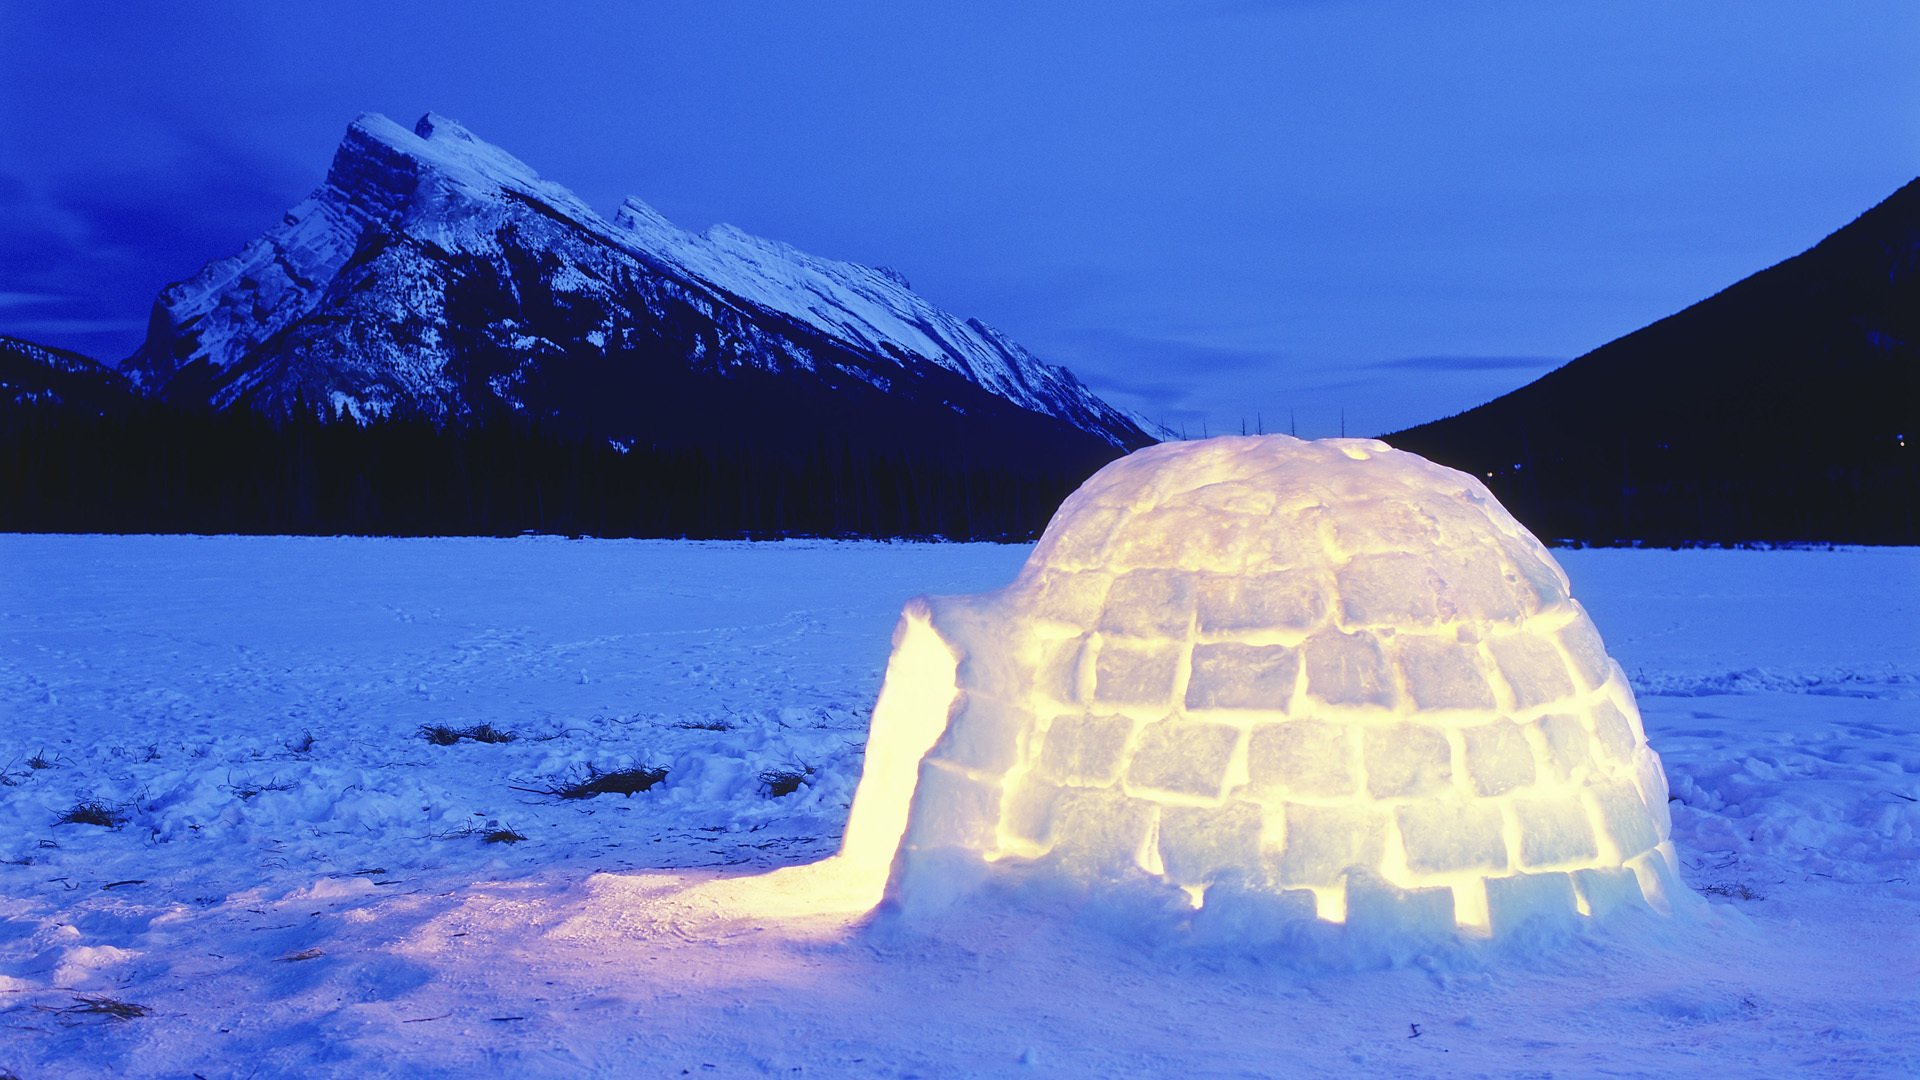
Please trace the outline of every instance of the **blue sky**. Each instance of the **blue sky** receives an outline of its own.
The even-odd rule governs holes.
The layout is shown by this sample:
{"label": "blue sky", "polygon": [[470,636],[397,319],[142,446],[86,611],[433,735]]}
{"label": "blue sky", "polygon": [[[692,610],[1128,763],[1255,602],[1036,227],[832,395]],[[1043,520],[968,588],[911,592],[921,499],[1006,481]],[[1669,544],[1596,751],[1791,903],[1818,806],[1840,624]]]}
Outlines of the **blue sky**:
{"label": "blue sky", "polygon": [[1920,6],[1913,3],[1337,3],[745,3],[564,5],[381,3],[132,5],[11,0],[0,8],[0,331],[119,359],[138,343],[154,293],[263,231],[321,180],[334,144],[356,113],[375,110],[409,123],[428,108],[455,118],[605,211],[634,193],[686,228],[726,222],[827,255],[898,268],[935,303],[994,324],[1117,402],[1194,434],[1256,424],[1313,435],[1380,433],[1468,408],[1807,247],[1920,173]]}

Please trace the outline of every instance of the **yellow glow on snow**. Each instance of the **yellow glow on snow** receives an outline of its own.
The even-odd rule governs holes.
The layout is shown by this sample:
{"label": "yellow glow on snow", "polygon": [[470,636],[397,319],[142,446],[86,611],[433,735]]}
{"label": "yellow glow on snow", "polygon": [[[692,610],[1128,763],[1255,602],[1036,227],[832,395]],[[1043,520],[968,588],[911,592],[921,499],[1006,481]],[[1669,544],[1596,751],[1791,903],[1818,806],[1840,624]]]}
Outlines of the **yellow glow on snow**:
{"label": "yellow glow on snow", "polygon": [[1196,910],[1217,880],[1300,897],[1326,923],[1360,917],[1427,927],[1437,918],[1478,937],[1537,914],[1589,915],[1623,897],[1669,911],[1676,876],[1660,763],[1646,743],[1630,691],[1550,555],[1474,479],[1366,439],[1311,442],[1271,436],[1155,446],[1107,466],[1064,504],[1017,580],[995,594],[917,599],[907,606],[872,723],[865,765],[840,855],[739,887],[784,910],[864,910],[891,893],[910,905],[919,887],[939,892],[956,858],[1099,886],[1132,878],[1181,889]]}

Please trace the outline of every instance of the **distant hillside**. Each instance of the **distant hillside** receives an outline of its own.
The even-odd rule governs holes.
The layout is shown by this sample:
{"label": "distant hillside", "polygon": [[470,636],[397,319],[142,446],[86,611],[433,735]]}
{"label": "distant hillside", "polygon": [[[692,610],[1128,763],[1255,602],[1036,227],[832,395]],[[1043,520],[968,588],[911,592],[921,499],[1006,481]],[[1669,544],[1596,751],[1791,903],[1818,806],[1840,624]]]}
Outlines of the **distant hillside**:
{"label": "distant hillside", "polygon": [[1808,251],[1743,280],[1698,304],[1588,353],[1519,390],[1459,415],[1382,437],[1388,442],[1482,477],[1515,514],[1541,535],[1598,542],[1785,541],[1920,543],[1920,180],[1915,180]]}
{"label": "distant hillside", "polygon": [[134,400],[134,392],[128,381],[116,371],[83,354],[0,335],[0,405],[65,407],[95,414],[124,407]]}

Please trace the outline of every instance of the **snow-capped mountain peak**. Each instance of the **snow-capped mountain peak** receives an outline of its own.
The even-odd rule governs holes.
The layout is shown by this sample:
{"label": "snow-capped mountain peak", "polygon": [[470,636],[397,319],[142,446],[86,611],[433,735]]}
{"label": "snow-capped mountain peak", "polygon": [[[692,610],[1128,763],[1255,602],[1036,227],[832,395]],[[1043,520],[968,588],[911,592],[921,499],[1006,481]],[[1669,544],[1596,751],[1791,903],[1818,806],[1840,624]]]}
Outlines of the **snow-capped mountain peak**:
{"label": "snow-capped mountain peak", "polygon": [[[674,224],[639,198],[628,198],[608,221],[565,188],[451,119],[428,112],[411,129],[370,112],[352,122],[321,186],[261,238],[161,293],[147,341],[126,367],[141,387],[171,394],[284,411],[298,402],[329,402],[360,415],[404,407],[436,416],[462,415],[498,404],[529,408],[524,389],[554,357],[628,353],[646,339],[648,356],[679,348],[695,370],[819,371],[823,347],[830,366],[869,387],[896,394],[938,368],[1022,409],[1065,422],[1118,447],[1148,442],[1136,421],[1098,399],[1065,370],[1045,364],[977,321],[947,313],[914,292],[900,273],[817,256],[724,224],[697,235]],[[659,323],[684,309],[719,322],[713,329]],[[951,391],[927,389],[950,410],[968,412]],[[550,401],[543,410],[560,417],[573,406]]]}

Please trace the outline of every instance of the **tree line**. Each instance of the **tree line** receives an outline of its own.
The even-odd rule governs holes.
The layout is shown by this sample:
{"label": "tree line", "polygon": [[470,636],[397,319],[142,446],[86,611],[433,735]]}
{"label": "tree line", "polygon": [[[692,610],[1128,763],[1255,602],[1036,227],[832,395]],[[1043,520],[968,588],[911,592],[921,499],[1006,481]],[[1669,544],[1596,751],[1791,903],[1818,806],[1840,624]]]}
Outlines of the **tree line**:
{"label": "tree line", "polygon": [[105,414],[34,404],[0,405],[0,531],[427,535],[510,535],[525,532],[612,537],[761,538],[796,536],[1021,540],[1036,537],[1060,502],[1102,462],[1084,457],[976,460],[938,443],[888,445],[824,430],[771,447],[765,438],[624,447],[501,416],[440,425],[423,418],[326,419],[306,408],[278,420],[247,409],[215,411],[146,402]]}

